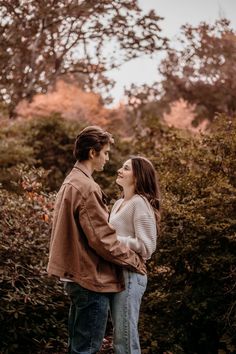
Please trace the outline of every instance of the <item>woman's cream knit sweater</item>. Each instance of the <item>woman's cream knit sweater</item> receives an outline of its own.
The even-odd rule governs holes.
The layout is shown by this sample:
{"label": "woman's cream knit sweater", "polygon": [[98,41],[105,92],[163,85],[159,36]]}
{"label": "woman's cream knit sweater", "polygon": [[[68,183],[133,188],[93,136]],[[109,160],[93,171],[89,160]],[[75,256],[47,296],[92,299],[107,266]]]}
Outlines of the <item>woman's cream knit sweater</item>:
{"label": "woman's cream knit sweater", "polygon": [[119,240],[127,245],[133,250],[141,255],[145,259],[149,259],[156,248],[157,233],[156,220],[153,209],[147,199],[139,195],[135,194],[126,204],[122,206],[124,199],[120,199],[115,203],[113,207],[110,215],[109,222],[115,229]]}

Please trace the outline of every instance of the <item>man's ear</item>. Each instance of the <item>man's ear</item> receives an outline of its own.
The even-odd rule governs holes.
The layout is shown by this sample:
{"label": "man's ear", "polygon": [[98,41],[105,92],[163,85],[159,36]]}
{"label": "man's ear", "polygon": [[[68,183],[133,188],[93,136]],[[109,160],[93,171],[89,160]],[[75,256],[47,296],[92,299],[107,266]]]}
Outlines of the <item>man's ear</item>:
{"label": "man's ear", "polygon": [[95,157],[96,153],[96,152],[92,147],[89,151],[89,159],[93,159]]}

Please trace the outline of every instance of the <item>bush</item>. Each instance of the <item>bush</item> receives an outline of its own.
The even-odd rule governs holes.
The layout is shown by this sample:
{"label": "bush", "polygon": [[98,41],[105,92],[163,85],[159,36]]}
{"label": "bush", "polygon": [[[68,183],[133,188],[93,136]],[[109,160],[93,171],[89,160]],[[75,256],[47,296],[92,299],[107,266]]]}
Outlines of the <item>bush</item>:
{"label": "bush", "polygon": [[[236,349],[236,308],[235,303],[236,287],[236,273],[235,269],[236,259],[236,181],[235,177],[236,165],[236,136],[235,132],[236,124],[219,117],[214,132],[208,135],[191,139],[172,130],[165,136],[165,142],[158,151],[152,151],[152,157],[160,176],[160,180],[163,196],[162,233],[155,258],[149,265],[149,286],[144,300],[141,321],[141,329],[143,346],[149,349],[148,353],[161,353],[166,352],[195,354],[216,353],[220,350],[224,353],[234,353]],[[148,147],[150,156],[150,144]]]}
{"label": "bush", "polygon": [[14,167],[20,163],[24,163],[38,168],[42,167],[48,171],[46,183],[47,189],[51,191],[56,190],[59,188],[65,176],[73,166],[75,162],[73,155],[73,149],[75,138],[79,131],[85,126],[73,121],[67,121],[56,115],[34,119],[27,121],[17,121],[2,128],[1,132],[0,157],[1,174],[0,181],[5,189],[11,190],[15,190],[9,180],[17,181],[18,177]]}
{"label": "bush", "polygon": [[66,316],[68,309],[67,299],[64,295],[61,284],[53,279],[48,277],[46,273],[46,266],[48,259],[48,251],[50,234],[51,214],[55,194],[46,194],[42,189],[43,174],[42,170],[29,169],[21,166],[17,173],[22,176],[19,185],[20,195],[0,188],[0,231],[1,235],[0,250],[1,267],[0,278],[1,285],[0,292],[1,301],[0,306],[0,342],[1,353],[53,353],[64,350],[66,337]]}
{"label": "bush", "polygon": [[[138,141],[118,142],[111,156],[111,161],[104,174],[99,174],[96,178],[111,198],[116,198],[118,190],[115,186],[115,173],[129,154],[140,153],[152,160],[159,174],[162,193],[162,232],[155,257],[148,263],[149,275],[149,285],[142,305],[140,323],[140,336],[144,353],[154,354],[173,353],[199,354],[232,353],[236,352],[236,308],[235,304],[236,274],[235,268],[236,260],[236,181],[235,177],[236,165],[236,122],[220,117],[216,120],[212,132],[203,136],[194,136],[168,128],[160,123],[154,124],[152,115],[152,124],[146,128],[145,135],[137,135]],[[1,264],[0,279],[1,283],[0,326],[1,349],[5,353],[48,353],[63,352],[65,348],[68,301],[60,284],[46,275],[52,208],[55,195],[48,192],[48,172],[24,167],[19,168],[14,165],[25,159],[17,158],[13,165],[5,164],[4,168],[12,170],[11,188],[0,189],[0,229],[1,235],[0,250]],[[72,163],[68,161],[72,154],[72,135],[74,141],[74,125],[68,126],[65,135],[71,138],[63,140],[65,123],[56,118],[51,122],[43,120],[31,121],[29,130],[22,127],[18,130],[25,147],[30,148],[29,157],[33,164],[43,165],[51,170],[58,156],[62,158],[56,166],[60,174],[60,178],[52,177],[51,186],[55,189]],[[13,127],[4,135],[8,139],[13,136]],[[46,155],[45,145],[51,152]]]}

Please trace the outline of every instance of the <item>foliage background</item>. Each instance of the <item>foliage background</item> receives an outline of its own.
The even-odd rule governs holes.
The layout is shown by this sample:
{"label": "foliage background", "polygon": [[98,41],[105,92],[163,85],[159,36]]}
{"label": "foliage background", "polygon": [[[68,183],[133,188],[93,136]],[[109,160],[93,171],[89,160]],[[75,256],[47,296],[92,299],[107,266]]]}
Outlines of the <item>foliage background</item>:
{"label": "foliage background", "polygon": [[[29,6],[24,2],[17,12],[17,2],[0,1],[2,26],[0,32],[4,44],[0,50],[1,66],[0,86],[0,354],[66,353],[68,300],[60,283],[46,274],[52,215],[56,191],[75,162],[72,154],[75,137],[86,124],[98,124],[113,133],[116,143],[112,151],[110,161],[103,173],[94,176],[113,202],[120,192],[115,184],[116,171],[130,154],[146,155],[154,164],[159,177],[162,195],[162,213],[161,232],[156,253],[148,263],[149,283],[142,305],[140,317],[140,337],[143,354],[228,354],[236,352],[236,188],[235,53],[236,33],[225,18],[210,26],[204,23],[197,27],[183,26],[179,49],[174,49],[169,46],[160,68],[163,79],[152,86],[134,87],[126,93],[126,103],[115,109],[109,109],[104,105],[105,99],[97,93],[98,88],[105,89],[113,85],[105,76],[106,70],[116,61],[107,62],[104,49],[107,41],[116,38],[125,61],[144,53],[154,53],[166,47],[168,42],[162,35],[158,25],[159,18],[153,11],[142,17],[136,1],[121,1],[117,9],[117,1],[90,1],[88,7],[58,1],[56,8],[41,0]],[[106,15],[109,23],[114,21],[110,31],[96,19]],[[94,39],[98,48],[92,57],[87,50]],[[82,49],[76,61],[73,54],[76,47]],[[74,37],[74,42],[64,41]],[[84,30],[81,21],[86,24]]]}
{"label": "foliage background", "polygon": [[[149,157],[153,162],[158,172],[162,191],[162,231],[156,254],[148,264],[149,274],[149,285],[143,302],[140,321],[140,335],[144,353],[214,353],[220,350],[226,353],[233,353],[235,349],[235,254],[235,233],[236,229],[235,216],[236,198],[235,187],[235,154],[236,150],[235,123],[222,116],[216,119],[214,129],[211,133],[189,138],[189,133],[169,128],[160,124],[149,129],[145,136],[132,139],[132,143],[118,140],[116,148],[120,153],[113,151],[109,170],[98,178],[105,191],[114,199],[119,191],[114,185],[115,170],[130,153],[137,152]],[[19,139],[23,147],[17,164],[1,165],[3,170],[15,177],[7,184],[2,180],[1,197],[1,216],[0,221],[1,245],[1,347],[4,353],[33,353],[62,352],[66,346],[66,322],[68,303],[61,285],[53,279],[47,277],[46,269],[52,212],[55,193],[52,189],[52,185],[60,185],[63,175],[55,172],[62,163],[65,172],[73,165],[71,158],[70,130],[67,123],[57,116],[50,119],[35,119],[30,126],[16,122],[1,131],[6,135],[4,140]],[[13,154],[8,144],[8,149],[1,155],[2,162],[6,159],[6,153]],[[32,151],[29,155],[28,137],[34,137],[35,145],[30,141]],[[44,169],[49,167],[48,161],[52,161],[52,172]],[[53,156],[58,161],[51,160],[49,156]],[[45,159],[45,145],[48,153]],[[63,160],[57,159],[57,153]],[[157,150],[154,141],[159,145]]]}

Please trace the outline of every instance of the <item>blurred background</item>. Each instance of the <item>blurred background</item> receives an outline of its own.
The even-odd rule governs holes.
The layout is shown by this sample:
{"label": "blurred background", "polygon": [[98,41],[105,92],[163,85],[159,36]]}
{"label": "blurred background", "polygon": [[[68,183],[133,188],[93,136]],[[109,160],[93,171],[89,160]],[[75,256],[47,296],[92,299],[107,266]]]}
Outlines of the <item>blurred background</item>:
{"label": "blurred background", "polygon": [[[140,319],[140,336],[143,354],[227,354],[236,352],[236,144],[236,3],[232,0],[178,1],[96,0],[37,0],[0,0],[0,248],[0,353],[35,354],[66,353],[68,301],[59,282],[47,276],[46,269],[54,200],[61,183],[75,162],[72,155],[74,140],[80,130],[88,125],[99,125],[113,134],[115,141],[110,160],[104,172],[94,177],[110,198],[110,207],[120,194],[115,182],[116,171],[131,154],[139,154],[149,158],[157,169],[162,195],[162,213],[161,232],[156,253],[148,263],[149,284],[143,301]],[[110,323],[101,353],[113,353]]]}

